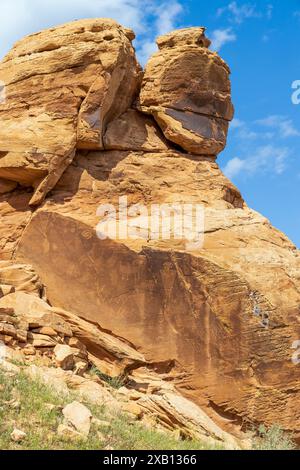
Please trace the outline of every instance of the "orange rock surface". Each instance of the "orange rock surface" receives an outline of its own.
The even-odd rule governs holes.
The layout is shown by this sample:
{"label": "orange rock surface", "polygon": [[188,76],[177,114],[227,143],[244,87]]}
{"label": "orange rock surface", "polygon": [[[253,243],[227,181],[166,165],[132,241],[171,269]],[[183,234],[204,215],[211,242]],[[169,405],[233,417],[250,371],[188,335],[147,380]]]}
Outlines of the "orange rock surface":
{"label": "orange rock surface", "polygon": [[[182,395],[202,408],[215,423],[228,432],[237,435],[249,425],[277,423],[299,439],[300,389],[297,342],[300,338],[300,255],[295,246],[265,218],[248,207],[237,188],[223,175],[216,162],[216,156],[225,147],[228,125],[233,115],[230,93],[229,68],[216,53],[209,51],[203,28],[180,30],[158,39],[159,51],[150,58],[142,80],[131,42],[134,34],[109,20],[87,20],[73,23],[31,36],[19,42],[0,64],[0,79],[7,83],[7,102],[0,105],[0,173],[1,255],[2,263],[32,265],[38,277],[30,291],[41,281],[49,301],[77,330],[78,337],[93,349],[91,353],[102,362],[103,332],[125,342],[126,347],[118,345],[115,365],[113,353],[104,359],[115,371],[134,362],[137,376],[139,368],[148,364],[170,381]],[[136,203],[150,210],[154,204],[197,204],[204,208],[204,242],[198,246],[191,244],[188,235],[177,239],[150,236],[146,226],[136,238],[126,234],[121,238],[101,240],[96,234],[100,218],[98,208],[106,204],[118,206],[120,197],[127,197],[129,225],[132,229],[142,222],[149,222],[148,214],[139,214]],[[84,340],[84,326],[76,318],[96,324]],[[11,293],[4,296],[6,308],[16,295]],[[0,284],[14,284],[5,280],[0,263]],[[128,347],[136,358],[127,360]],[[172,217],[168,214],[162,217],[166,223]],[[97,331],[101,332],[101,340],[96,341]]]}

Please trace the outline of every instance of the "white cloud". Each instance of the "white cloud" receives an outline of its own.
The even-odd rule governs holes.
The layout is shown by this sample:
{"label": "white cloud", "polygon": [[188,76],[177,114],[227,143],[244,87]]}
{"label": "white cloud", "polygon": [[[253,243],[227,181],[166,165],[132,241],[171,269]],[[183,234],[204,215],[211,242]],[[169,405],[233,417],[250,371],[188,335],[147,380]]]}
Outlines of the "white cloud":
{"label": "white cloud", "polygon": [[262,15],[256,11],[255,5],[249,4],[243,4],[239,6],[235,0],[223,8],[219,8],[217,11],[217,16],[219,17],[227,13],[231,22],[238,24],[242,24],[246,19],[252,18],[256,18]]}
{"label": "white cloud", "polygon": [[243,169],[245,167],[246,161],[241,159],[237,157],[234,158],[228,161],[224,169],[223,170],[224,174],[230,179],[232,179],[240,173]]}
{"label": "white cloud", "polygon": [[279,147],[272,145],[267,145],[256,148],[248,157],[240,158],[236,157],[228,161],[224,169],[223,170],[226,176],[231,179],[236,177],[242,173],[245,176],[252,176],[258,172],[265,172],[274,173],[278,175],[282,174],[286,167],[286,161],[290,154],[290,150],[285,147]]}
{"label": "white cloud", "polygon": [[230,125],[231,129],[239,129],[245,125],[245,122],[237,118],[235,118],[231,121]]}
{"label": "white cloud", "polygon": [[0,59],[12,47],[13,43],[20,39],[24,36],[40,30],[70,21],[83,18],[100,17],[112,18],[124,25],[133,29],[140,37],[138,48],[145,60],[148,53],[154,51],[154,46],[149,43],[154,44],[155,36],[162,34],[176,27],[176,18],[182,11],[182,7],[179,1],[175,0],[162,3],[158,0],[148,0],[142,1],[136,0],[22,0],[1,0],[0,28],[1,32]]}
{"label": "white cloud", "polygon": [[238,137],[239,139],[248,140],[252,140],[257,138],[258,136],[257,132],[253,131],[245,122],[240,120],[236,118],[234,118],[230,125],[230,130],[237,132]]}
{"label": "white cloud", "polygon": [[227,43],[236,41],[237,38],[235,33],[232,30],[232,28],[227,28],[225,29],[218,29],[213,31],[211,35],[212,47],[212,49],[218,51]]}
{"label": "white cloud", "polygon": [[155,11],[157,18],[155,23],[156,27],[156,31],[158,35],[162,35],[173,30],[175,27],[177,16],[183,11],[183,7],[176,1],[172,1],[174,2],[162,3]]}
{"label": "white cloud", "polygon": [[157,51],[157,46],[154,40],[144,40],[146,41],[142,41],[138,47],[137,53],[139,60],[142,65],[145,65],[148,59],[153,53]]}
{"label": "white cloud", "polygon": [[156,1],[148,3],[144,2],[144,10],[150,16],[148,22],[148,28],[146,28],[146,35],[141,41],[137,40],[137,54],[143,66],[151,54],[157,50],[155,39],[156,37],[167,33],[175,29],[176,29],[178,16],[183,12],[183,6],[176,0],[161,3]]}
{"label": "white cloud", "polygon": [[284,138],[293,137],[300,137],[300,131],[295,128],[293,123],[291,119],[290,119],[285,116],[275,115],[271,115],[266,118],[256,121],[256,123],[264,127],[267,127],[275,130],[279,132],[280,137]]}

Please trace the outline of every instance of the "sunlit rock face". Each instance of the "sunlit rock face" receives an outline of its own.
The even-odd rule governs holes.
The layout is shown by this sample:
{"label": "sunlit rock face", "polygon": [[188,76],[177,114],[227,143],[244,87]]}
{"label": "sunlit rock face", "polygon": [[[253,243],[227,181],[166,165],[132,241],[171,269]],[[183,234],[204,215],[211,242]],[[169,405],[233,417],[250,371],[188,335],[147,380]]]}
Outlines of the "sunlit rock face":
{"label": "sunlit rock face", "polygon": [[[220,426],[237,436],[246,425],[277,423],[299,439],[300,391],[298,355],[300,290],[300,256],[294,245],[262,216],[249,208],[238,190],[221,172],[216,162],[216,156],[225,146],[228,124],[233,115],[228,66],[209,47],[203,28],[180,30],[158,39],[159,51],[150,58],[143,77],[132,46],[133,33],[111,21],[98,19],[76,22],[28,37],[18,43],[0,64],[0,79],[7,82],[7,102],[0,105],[0,167],[1,189],[0,202],[1,226],[0,259],[33,267],[52,306],[72,312],[77,317],[101,326],[101,330],[120,338],[145,358],[144,363],[173,384],[178,391],[202,408]],[[153,204],[200,204],[204,211],[204,244],[192,249],[186,239],[139,237],[134,239],[127,237],[102,240],[96,234],[99,217],[96,210],[103,204],[119,205],[119,197],[125,197],[129,208],[141,203],[149,212]],[[11,282],[2,275],[3,294],[10,292]]]}
{"label": "sunlit rock face", "polygon": [[31,201],[31,205],[38,205],[55,185],[66,168],[70,165],[78,148],[103,149],[103,133],[108,123],[126,111],[138,90],[141,69],[136,60],[131,41],[134,37],[133,32],[122,27],[112,20],[85,20],[68,24],[32,35],[18,42],[0,64],[0,80],[5,83],[5,102],[0,105],[0,177],[36,188]]}
{"label": "sunlit rock face", "polygon": [[140,97],[141,108],[144,112],[152,114],[168,139],[177,144],[187,152],[205,155],[218,155],[225,147],[229,121],[233,118],[233,107],[231,101],[231,89],[229,77],[230,71],[225,62],[215,53],[207,49],[211,42],[204,36],[205,28],[189,28],[174,32],[158,38],[157,43],[160,50],[151,57],[146,67]]}

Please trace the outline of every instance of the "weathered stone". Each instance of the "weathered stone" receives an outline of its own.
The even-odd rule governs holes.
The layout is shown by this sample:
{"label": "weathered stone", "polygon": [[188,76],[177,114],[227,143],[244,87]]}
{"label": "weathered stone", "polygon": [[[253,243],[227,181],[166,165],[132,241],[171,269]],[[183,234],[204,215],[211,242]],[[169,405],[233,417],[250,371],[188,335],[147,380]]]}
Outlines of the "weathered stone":
{"label": "weathered stone", "polygon": [[57,344],[54,349],[54,355],[56,363],[57,366],[60,367],[65,370],[72,370],[74,366],[74,355],[72,349],[67,345],[61,345]]}
{"label": "weathered stone", "polygon": [[23,431],[16,428],[12,431],[12,432],[10,436],[13,441],[18,443],[23,441],[27,436],[27,434]]}
{"label": "weathered stone", "polygon": [[19,349],[17,349],[9,347],[5,347],[5,358],[9,361],[21,363],[23,363],[25,359],[23,352]]}
{"label": "weathered stone", "polygon": [[13,364],[7,360],[2,358],[0,362],[0,369],[2,369],[8,373],[14,376],[20,374],[21,370],[20,367],[19,367],[14,364]]}
{"label": "weathered stone", "polygon": [[16,338],[16,330],[14,326],[7,323],[0,323],[0,334],[5,335],[12,336],[10,337]]}
{"label": "weathered stone", "polygon": [[54,311],[45,301],[38,297],[24,292],[15,292],[0,299],[0,308],[12,307],[16,316],[22,320],[27,322],[30,328],[34,329],[42,327],[50,327],[58,333],[61,333],[69,337],[73,336],[72,330],[68,324],[58,315]]}
{"label": "weathered stone", "polygon": [[88,369],[88,362],[80,360],[76,361],[75,359],[75,363],[74,372],[75,374],[80,376],[84,376]]}
{"label": "weathered stone", "polygon": [[13,181],[5,180],[1,178],[0,179],[0,195],[3,194],[13,191],[17,186],[17,183]]}
{"label": "weathered stone", "polygon": [[35,333],[52,337],[52,336],[56,337],[57,335],[57,331],[55,331],[52,327],[44,326],[42,327],[33,329],[32,332],[33,333]]}
{"label": "weathered stone", "polygon": [[28,204],[30,199],[30,195],[26,189],[19,189],[11,193],[0,195],[0,214],[1,218],[0,233],[0,261],[0,284],[3,285],[11,284],[7,280],[2,278],[2,267],[4,262],[13,265],[9,261],[13,255],[17,244],[23,232],[26,225],[30,220],[32,212]]}
{"label": "weathered stone", "polygon": [[168,150],[168,145],[161,132],[152,119],[135,110],[131,109],[117,119],[113,121],[108,125],[104,139],[104,147],[108,150],[132,150],[149,152],[158,151],[164,151]]}
{"label": "weathered stone", "polygon": [[7,323],[13,325],[17,325],[18,323],[18,319],[12,315],[4,315],[0,314],[0,323]]}
{"label": "weathered stone", "polygon": [[[9,261],[0,261],[0,285],[9,285],[9,289],[11,294],[15,291],[22,291],[39,295],[41,295],[43,291],[43,287],[39,277],[30,265],[26,265],[18,263],[14,263]],[[9,295],[7,291],[5,295]]]}
{"label": "weathered stone", "polygon": [[130,105],[135,95],[140,75],[140,69],[136,61],[131,41],[132,35],[112,20],[93,19],[79,21],[54,28],[29,36],[17,43],[0,64],[0,79],[6,84],[6,98],[5,103],[0,104],[0,176],[27,186],[34,186],[35,193],[31,200],[32,205],[39,204],[58,181],[64,171],[72,161],[77,147],[99,149],[103,148],[102,138],[104,130],[109,121],[123,113]]}
{"label": "weathered stone", "polygon": [[6,335],[2,333],[2,335],[0,332],[0,342],[4,343],[6,345],[13,345],[14,341],[14,338],[12,336]]}
{"label": "weathered stone", "polygon": [[58,369],[51,367],[37,367],[36,365],[32,365],[25,368],[24,373],[28,375],[32,379],[41,381],[48,386],[52,388],[57,392],[63,394],[64,396],[68,396],[69,391],[68,387],[66,383],[66,375],[65,377],[66,372],[59,368]]}
{"label": "weathered stone", "polygon": [[0,307],[0,314],[6,316],[13,317],[15,313],[13,308],[7,307]]}
{"label": "weathered stone", "polygon": [[15,287],[10,285],[1,284],[0,287],[0,298],[11,293],[15,292]]}
{"label": "weathered stone", "polygon": [[107,373],[112,376],[116,376],[122,374],[127,370],[145,362],[144,356],[126,342],[121,341],[118,337],[111,335],[105,331],[98,325],[83,319],[72,313],[61,309],[56,309],[56,311],[71,327],[73,332],[77,339],[73,341],[69,340],[69,344],[76,344],[78,347],[77,338],[90,350],[89,354],[89,358],[103,373]]}
{"label": "weathered stone", "polygon": [[68,344],[71,348],[75,348],[81,351],[86,352],[87,350],[86,346],[77,338],[76,337],[72,337],[68,339]]}
{"label": "weathered stone", "polygon": [[[32,219],[18,246],[17,257],[33,264],[47,286],[47,294],[52,304],[65,310],[56,310],[72,327],[74,333],[90,350],[90,359],[102,372],[114,376],[146,360],[154,363],[163,362],[168,364],[182,393],[199,405],[219,426],[225,426],[221,415],[229,410],[232,417],[225,425],[230,432],[238,427],[234,423],[246,414],[250,421],[272,424],[274,417],[274,401],[264,391],[264,386],[271,386],[276,400],[283,396],[297,418],[299,412],[291,390],[297,388],[297,371],[291,363],[291,346],[300,334],[295,306],[300,304],[296,273],[300,272],[299,255],[290,241],[271,226],[267,220],[247,207],[238,191],[222,174],[216,163],[203,158],[189,158],[183,153],[147,154],[147,158],[135,153],[120,156],[117,151],[78,155],[74,165],[67,170],[51,200],[52,204],[41,209]],[[205,234],[203,248],[189,250],[187,240],[99,240],[95,232],[99,218],[95,215],[100,202],[118,204],[118,196],[129,193],[128,204],[145,201],[149,209],[152,202],[160,204],[178,201],[198,204],[202,200],[205,207]],[[261,310],[272,316],[272,326],[266,330],[252,313],[256,302],[250,294],[257,291]],[[282,427],[296,431],[296,420],[287,409],[279,407],[276,417]],[[254,402],[257,392],[254,376],[261,385],[260,405],[254,408],[249,405],[249,396]],[[272,371],[275,358],[281,365],[282,380],[278,381]],[[126,348],[119,343],[119,338],[127,338]],[[64,201],[62,194],[70,194],[70,200]],[[242,365],[246,373],[236,374]],[[287,325],[285,335],[279,325]],[[78,190],[72,197],[75,182]]]}
{"label": "weathered stone", "polygon": [[[19,100],[23,88],[25,102],[35,80],[45,88],[29,97],[29,109],[15,116],[6,108],[0,110],[0,120],[9,113],[10,118],[1,129],[0,134],[9,128],[5,144],[15,148],[20,135],[13,138],[13,129],[21,121],[27,125],[20,153],[10,149],[1,158],[0,177],[4,167],[22,184],[43,184],[32,202],[38,202],[53,185],[44,204],[35,212],[27,207],[32,195],[24,187],[0,196],[0,257],[0,282],[31,293],[17,292],[0,298],[0,307],[15,308],[17,317],[28,322],[31,328],[50,327],[67,338],[74,334],[87,348],[89,361],[102,373],[114,377],[126,374],[136,389],[148,394],[142,409],[165,417],[172,432],[178,423],[183,433],[191,434],[190,428],[219,442],[228,442],[220,428],[239,436],[246,420],[252,426],[259,422],[268,426],[276,422],[299,440],[300,398],[298,359],[300,287],[300,256],[294,245],[264,218],[247,207],[239,191],[222,173],[215,161],[216,154],[224,147],[228,123],[233,115],[230,94],[229,69],[217,55],[207,49],[208,43],[201,28],[176,32],[159,39],[160,51],[149,60],[138,100],[138,66],[129,67],[119,88],[118,64],[125,68],[130,56],[135,63],[133,49],[121,31],[117,41],[99,38],[100,49],[94,45],[97,34],[85,29],[77,30],[79,22],[51,31],[51,41],[66,42],[65,46],[49,50],[48,33],[29,38],[17,46],[1,65],[13,80],[8,86],[9,100]],[[99,239],[95,230],[100,219],[97,213],[100,204],[118,206],[120,196],[126,195],[131,212],[127,219],[131,230],[140,222],[135,204],[144,204],[148,211],[143,220],[149,222],[152,204],[200,204],[204,209],[204,240],[191,244],[191,230],[180,238],[160,236],[156,228],[154,235],[146,229],[134,238],[128,233],[122,238]],[[54,182],[62,168],[52,157],[26,154],[23,145],[32,129],[38,133],[37,146],[56,142],[60,161],[64,162],[75,127],[78,151],[55,187]],[[118,404],[101,382],[88,381],[68,371],[68,384],[94,400]],[[148,376],[153,370],[169,384],[174,384],[179,397],[166,396],[159,380]],[[46,381],[59,384],[66,371],[53,369],[44,373]],[[72,46],[71,57],[64,60],[64,54],[70,52],[69,44],[80,43],[84,42],[83,49]],[[115,60],[114,52],[122,42],[125,49]],[[161,218],[166,226],[173,218],[164,212]],[[40,39],[46,50],[34,50]],[[86,50],[91,52],[91,62],[86,62]],[[162,139],[158,124],[168,140]],[[128,104],[120,106],[122,95]],[[74,68],[64,68],[73,60]],[[27,50],[34,51],[28,61]],[[70,103],[65,103],[71,89]],[[106,45],[112,43],[113,54]],[[54,115],[60,123],[53,125]],[[43,284],[47,287],[47,304]],[[100,64],[106,73],[99,73]],[[16,102],[9,101],[13,110]],[[38,74],[47,71],[44,78]]]}
{"label": "weathered stone", "polygon": [[233,118],[233,107],[231,101],[231,90],[229,78],[229,69],[225,62],[215,53],[206,49],[210,43],[204,35],[205,28],[189,28],[176,31],[161,37],[157,41],[160,50],[152,56],[147,64],[140,95],[140,103],[142,111],[151,114],[160,126],[166,138],[175,143],[190,153],[206,155],[218,155],[225,147],[228,129],[228,122]]}
{"label": "weathered stone", "polygon": [[32,356],[36,355],[36,351],[34,347],[32,346],[34,345],[27,344],[22,350],[23,354],[26,356]]}
{"label": "weathered stone", "polygon": [[180,429],[182,435],[186,437],[197,439],[208,444],[212,444],[216,442],[228,449],[235,449],[239,448],[238,442],[229,434],[223,431],[198,407],[190,401],[184,398],[177,393],[171,392],[165,392],[158,395],[146,395],[137,402],[142,414],[144,408],[144,413],[150,412],[162,426],[170,430],[175,429]]}
{"label": "weathered stone", "polygon": [[83,435],[70,426],[68,426],[64,424],[61,424],[58,426],[57,433],[58,436],[68,440],[70,439],[73,440],[83,439]]}
{"label": "weathered stone", "polygon": [[16,332],[16,339],[20,342],[25,343],[27,340],[27,330],[17,329]]}
{"label": "weathered stone", "polygon": [[72,425],[77,431],[85,436],[88,436],[91,426],[92,414],[89,409],[85,406],[78,402],[74,401],[63,409],[63,414],[68,424]]}
{"label": "weathered stone", "polygon": [[54,347],[58,344],[57,343],[52,337],[40,334],[32,333],[33,332],[28,332],[27,336],[29,341],[35,348]]}
{"label": "weathered stone", "polygon": [[122,411],[132,415],[139,419],[142,417],[143,413],[142,408],[137,404],[133,402],[127,402],[129,403],[124,403],[122,406]]}
{"label": "weathered stone", "polygon": [[113,396],[109,387],[105,387],[106,384],[102,383],[101,385],[87,378],[72,374],[68,374],[70,375],[65,376],[65,381],[70,389],[75,391],[82,399],[94,404],[101,405],[111,408],[116,412],[120,409],[120,404],[117,399]]}

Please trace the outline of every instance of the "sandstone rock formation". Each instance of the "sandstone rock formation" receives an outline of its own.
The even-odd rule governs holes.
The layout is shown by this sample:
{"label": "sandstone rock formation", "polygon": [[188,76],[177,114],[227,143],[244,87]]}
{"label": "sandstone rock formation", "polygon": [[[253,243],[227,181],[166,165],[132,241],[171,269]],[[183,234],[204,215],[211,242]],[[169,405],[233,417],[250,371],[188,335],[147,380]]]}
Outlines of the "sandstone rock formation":
{"label": "sandstone rock formation", "polygon": [[0,176],[21,184],[35,187],[35,193],[31,200],[32,205],[39,204],[55,185],[64,171],[72,161],[78,148],[103,149],[102,137],[104,129],[111,120],[119,116],[128,109],[137,90],[140,74],[140,69],[136,61],[131,43],[134,38],[133,32],[122,28],[112,20],[95,20],[74,23],[35,34],[18,42],[1,63],[0,77],[6,86],[6,102],[1,108],[0,119]]}
{"label": "sandstone rock formation", "polygon": [[210,42],[204,35],[205,28],[186,28],[159,38],[157,42],[160,51],[150,58],[146,68],[140,95],[140,104],[143,111],[154,116],[167,138],[181,147],[188,152],[201,155],[218,155],[225,147],[229,121],[233,118],[233,107],[231,103],[231,88],[229,78],[229,69],[225,62],[217,55],[208,49]]}
{"label": "sandstone rock formation", "polygon": [[[132,388],[145,394],[140,406],[155,414],[164,408],[165,416],[176,415],[182,429],[187,418],[185,399],[199,408],[190,427],[201,429],[202,413],[223,429],[237,436],[248,426],[277,423],[299,440],[300,390],[297,342],[300,338],[299,310],[300,302],[300,256],[294,245],[262,216],[248,208],[237,188],[223,175],[215,161],[217,154],[225,147],[228,124],[233,115],[228,67],[216,53],[209,51],[203,28],[180,30],[158,39],[159,51],[150,58],[142,80],[131,42],[134,34],[109,20],[87,20],[73,23],[28,37],[16,45],[0,65],[0,79],[7,83],[7,102],[0,106],[0,175],[1,253],[0,277],[1,291],[0,308],[13,309],[15,316],[39,317],[36,323],[29,321],[27,336],[30,345],[39,348],[41,332],[31,330],[50,326],[64,337],[61,345],[70,342],[68,333],[56,330],[60,320],[87,349],[90,360],[104,373],[113,376],[124,374],[130,379]],[[131,230],[142,221],[149,221],[149,211],[141,215],[136,204],[142,204],[149,210],[155,204],[199,204],[205,209],[204,244],[194,245],[186,233],[180,238],[151,237],[146,225],[134,239],[127,230],[122,237],[100,240],[96,230],[100,218],[98,207],[118,206],[120,197],[127,197],[128,219]],[[174,389],[162,399],[156,397],[155,380],[171,383]],[[52,352],[58,341],[48,334],[48,347]],[[120,217],[116,227],[122,230],[124,220]],[[183,401],[175,412],[179,392]],[[205,422],[211,436],[213,424]],[[163,214],[164,222],[171,220],[170,215]]]}

